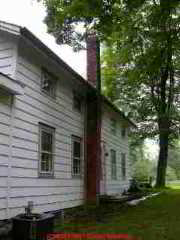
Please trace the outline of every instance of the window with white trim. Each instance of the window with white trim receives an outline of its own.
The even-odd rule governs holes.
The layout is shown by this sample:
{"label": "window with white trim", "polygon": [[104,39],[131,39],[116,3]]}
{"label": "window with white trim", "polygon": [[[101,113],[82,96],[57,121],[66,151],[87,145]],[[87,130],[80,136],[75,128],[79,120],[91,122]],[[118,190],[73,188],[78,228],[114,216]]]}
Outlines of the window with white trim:
{"label": "window with white trim", "polygon": [[125,180],[126,178],[126,154],[125,153],[121,153],[121,165],[122,179]]}
{"label": "window with white trim", "polygon": [[41,77],[41,90],[47,94],[48,95],[54,98],[55,98],[56,82],[56,77],[51,73],[44,68],[42,68]]}
{"label": "window with white trim", "polygon": [[116,135],[116,129],[117,131],[116,127],[117,128],[116,124],[117,126],[116,120],[113,118],[109,120],[112,122],[110,122],[111,132],[113,135]]}
{"label": "window with white trim", "polygon": [[82,139],[79,137],[73,135],[72,138],[72,175],[75,176],[80,176],[81,174],[81,166],[82,150]]}
{"label": "window with white trim", "polygon": [[117,173],[116,158],[116,151],[112,149],[110,150],[111,162],[111,175],[112,179],[115,179],[113,180],[117,179]]}
{"label": "window with white trim", "polygon": [[46,125],[42,124],[39,124],[40,133],[39,134],[39,155],[40,159],[39,166],[39,172],[41,176],[52,176],[53,174],[53,164],[54,146],[54,141],[55,129]]}

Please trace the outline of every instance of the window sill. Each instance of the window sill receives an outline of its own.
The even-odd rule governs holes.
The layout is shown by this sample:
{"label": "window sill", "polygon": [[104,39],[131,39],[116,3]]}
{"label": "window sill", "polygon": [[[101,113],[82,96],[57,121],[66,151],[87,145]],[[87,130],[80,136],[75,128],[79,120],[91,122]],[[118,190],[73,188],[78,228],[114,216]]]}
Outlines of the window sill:
{"label": "window sill", "polygon": [[81,179],[82,177],[82,175],[72,175],[72,179]]}
{"label": "window sill", "polygon": [[57,96],[52,96],[50,95],[45,91],[41,89],[41,92],[44,97],[48,97],[48,99],[54,101],[52,102],[57,102]]}
{"label": "window sill", "polygon": [[50,174],[46,173],[39,173],[39,176],[37,177],[42,178],[54,179],[55,177],[53,173],[52,174],[48,173]]}

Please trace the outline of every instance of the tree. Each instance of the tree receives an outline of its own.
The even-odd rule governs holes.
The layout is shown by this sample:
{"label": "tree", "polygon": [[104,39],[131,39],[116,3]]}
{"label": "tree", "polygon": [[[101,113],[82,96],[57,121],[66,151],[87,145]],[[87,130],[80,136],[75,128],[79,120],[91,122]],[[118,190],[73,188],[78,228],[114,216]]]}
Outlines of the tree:
{"label": "tree", "polygon": [[175,171],[172,167],[168,166],[167,165],[166,179],[168,181],[172,181],[177,180],[177,176]]}
{"label": "tree", "polygon": [[156,164],[156,161],[153,161],[150,157],[150,156],[146,154],[146,147],[144,142],[142,139],[138,141],[133,141],[137,138],[135,136],[135,139],[133,134],[133,137],[130,138],[130,157],[132,165],[132,177],[135,179],[139,181],[145,181],[150,180],[150,176],[154,181],[155,177],[155,172],[157,171],[153,171],[157,168]]}
{"label": "tree", "polygon": [[173,169],[177,177],[177,179],[179,179],[180,181],[180,143],[179,141],[175,141],[174,145],[170,146],[169,150],[168,159],[168,166],[172,169]]}
{"label": "tree", "polygon": [[150,178],[154,179],[155,178],[154,173],[155,162],[153,162],[147,159],[141,159],[141,160],[139,159],[133,166],[133,178],[134,178],[139,181],[145,181],[150,180]]}
{"label": "tree", "polygon": [[[61,0],[44,0],[47,10],[47,16],[45,20],[48,27],[48,31],[54,35],[58,43],[67,43],[77,49],[82,46],[81,42],[86,38],[86,32],[92,30],[96,31],[100,39],[111,44],[117,55],[116,60],[116,75],[119,86],[118,87],[120,97],[124,94],[123,98],[130,110],[134,104],[134,112],[137,113],[136,120],[137,118],[142,133],[148,135],[159,135],[159,156],[157,172],[157,180],[156,184],[159,188],[165,185],[165,179],[167,164],[169,142],[177,133],[179,126],[179,113],[180,101],[178,93],[180,89],[180,85],[178,80],[180,63],[179,59],[180,45],[180,18],[179,14],[180,10],[180,5],[179,0],[90,0]],[[78,31],[77,25],[83,24],[85,31]]]}

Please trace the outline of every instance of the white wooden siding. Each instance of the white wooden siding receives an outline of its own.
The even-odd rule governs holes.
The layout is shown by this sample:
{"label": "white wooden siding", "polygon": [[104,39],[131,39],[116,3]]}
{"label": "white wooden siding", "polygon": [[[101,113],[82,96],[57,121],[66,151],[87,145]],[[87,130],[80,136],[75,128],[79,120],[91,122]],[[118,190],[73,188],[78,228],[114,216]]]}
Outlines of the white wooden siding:
{"label": "white wooden siding", "polygon": [[15,42],[6,36],[6,37],[1,34],[0,39],[0,72],[1,72],[10,76],[14,76],[15,72],[15,65],[16,59],[15,61],[16,55],[16,46]]}
{"label": "white wooden siding", "polygon": [[8,205],[8,167],[10,155],[10,149],[9,151],[10,145],[10,135],[11,115],[11,107],[9,99],[9,97],[7,97],[5,101],[5,97],[3,100],[3,104],[0,99],[0,219],[4,219],[8,218],[8,214],[7,209]]}
{"label": "white wooden siding", "polygon": [[[13,131],[12,154],[11,186],[10,211],[11,217],[24,211],[24,207],[28,201],[33,201],[35,206],[34,211],[41,212],[56,210],[66,207],[76,206],[83,203],[84,199],[84,178],[78,179],[72,178],[71,171],[71,134],[79,136],[84,140],[84,118],[83,113],[79,113],[73,110],[73,89],[67,84],[68,80],[60,79],[57,84],[57,88],[56,99],[52,99],[43,93],[40,88],[41,78],[41,66],[34,64],[24,56],[25,55],[20,53],[17,62],[16,79],[26,84],[25,96],[16,96],[14,104],[14,110],[15,114]],[[39,121],[55,128],[55,143],[54,166],[54,179],[38,178],[38,166],[39,156],[38,152],[39,136]],[[57,73],[55,74],[59,77]]]}
{"label": "white wooden siding", "polygon": [[[13,108],[14,113],[13,126],[11,126],[11,109],[9,105],[0,101],[0,181],[0,219],[8,218],[23,212],[28,201],[33,201],[35,206],[34,212],[42,212],[61,209],[61,208],[70,207],[82,204],[84,200],[84,177],[77,179],[72,178],[71,169],[72,162],[71,155],[71,135],[76,135],[80,137],[84,140],[84,113],[80,113],[73,110],[73,89],[69,83],[69,79],[61,79],[62,75],[59,69],[55,74],[59,79],[57,83],[56,95],[56,99],[52,99],[41,91],[41,64],[36,64],[32,61],[19,49],[18,56],[16,50],[16,45],[5,37],[0,37],[0,71],[13,77],[26,85],[25,96],[15,96]],[[39,122],[46,124],[55,128],[55,142],[54,165],[54,179],[39,178],[38,173],[39,155],[38,151],[39,139]],[[8,170],[9,156],[11,152],[11,171]],[[7,206],[7,192],[9,197]],[[9,173],[11,178],[6,179]],[[12,141],[10,147],[10,134]],[[46,66],[50,72],[49,66]]]}
{"label": "white wooden siding", "polygon": [[[106,145],[106,151],[109,155],[105,157],[105,176],[104,176],[102,181],[106,181],[101,184],[105,184],[106,193],[109,194],[114,194],[121,193],[126,189],[129,187],[130,174],[129,167],[129,153],[128,136],[124,137],[123,139],[121,135],[122,121],[120,118],[119,114],[116,113],[112,111],[113,110],[106,105],[103,105],[102,124],[102,135],[101,139]],[[111,172],[111,161],[110,150],[112,149],[116,151],[116,160],[117,174],[117,178],[116,180],[112,179]],[[125,153],[126,155],[126,178],[127,179],[123,180],[121,166],[121,153]],[[114,118],[116,121],[116,135],[112,134],[111,129],[111,118]]]}

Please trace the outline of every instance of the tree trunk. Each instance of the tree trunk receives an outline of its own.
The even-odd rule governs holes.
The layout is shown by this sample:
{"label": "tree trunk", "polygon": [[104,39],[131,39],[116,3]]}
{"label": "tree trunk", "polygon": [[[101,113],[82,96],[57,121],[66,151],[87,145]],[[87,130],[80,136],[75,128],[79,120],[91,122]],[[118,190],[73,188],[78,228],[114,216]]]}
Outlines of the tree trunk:
{"label": "tree trunk", "polygon": [[157,187],[165,187],[166,173],[167,163],[168,153],[168,149],[169,135],[166,131],[166,133],[161,133],[160,131],[159,140],[159,155],[157,171],[156,186]]}

